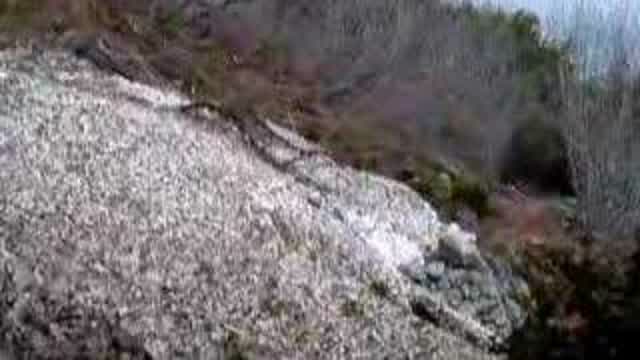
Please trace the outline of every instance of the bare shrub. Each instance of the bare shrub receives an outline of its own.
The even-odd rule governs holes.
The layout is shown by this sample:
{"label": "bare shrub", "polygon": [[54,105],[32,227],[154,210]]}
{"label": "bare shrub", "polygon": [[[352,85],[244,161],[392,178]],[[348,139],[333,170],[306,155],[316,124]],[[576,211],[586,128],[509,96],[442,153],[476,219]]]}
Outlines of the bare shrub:
{"label": "bare shrub", "polygon": [[513,187],[506,187],[503,191],[493,194],[489,200],[495,212],[494,217],[482,224],[482,237],[485,241],[492,242],[491,247],[501,242],[510,243],[502,245],[513,247],[539,246],[541,245],[552,246],[546,243],[563,237],[563,229],[559,216],[544,197],[530,196]]}
{"label": "bare shrub", "polygon": [[511,135],[522,99],[518,90],[520,80],[513,70],[515,59],[513,48],[514,43],[507,32],[483,32],[458,11],[437,1],[395,0],[299,1],[276,0],[256,5],[243,13],[245,21],[259,24],[264,37],[278,39],[293,57],[311,59],[326,71],[317,73],[322,85],[318,95],[333,108],[349,114],[348,119],[363,119],[367,113],[376,115],[356,126],[397,132],[407,157],[419,157],[430,154],[463,160],[488,173],[495,173],[503,150]]}
{"label": "bare shrub", "polygon": [[[619,22],[613,23],[609,33],[616,35],[598,43],[588,43],[594,39],[583,36],[573,38],[571,45],[575,56],[574,67],[561,69],[563,75],[562,92],[565,114],[563,123],[573,181],[577,194],[580,220],[592,231],[605,235],[621,235],[629,237],[640,225],[640,119],[636,104],[639,98],[637,64],[633,63],[635,54],[640,48],[628,42],[625,32],[629,30],[624,22],[625,10],[621,7]],[[606,56],[609,63],[604,67],[593,68],[593,64],[602,63],[602,58],[593,59],[597,56]],[[580,25],[580,19],[573,19],[576,23],[575,31],[586,31]],[[593,53],[596,46],[605,55]]]}
{"label": "bare shrub", "polygon": [[577,191],[581,220],[594,231],[630,234],[640,223],[640,148],[638,118],[631,113],[632,99],[632,89],[630,84],[619,84],[620,88],[615,91],[609,88],[600,90],[597,95],[590,95],[582,84],[566,84],[564,97],[567,103],[567,117],[565,121],[565,136],[568,141],[569,157],[574,185]]}

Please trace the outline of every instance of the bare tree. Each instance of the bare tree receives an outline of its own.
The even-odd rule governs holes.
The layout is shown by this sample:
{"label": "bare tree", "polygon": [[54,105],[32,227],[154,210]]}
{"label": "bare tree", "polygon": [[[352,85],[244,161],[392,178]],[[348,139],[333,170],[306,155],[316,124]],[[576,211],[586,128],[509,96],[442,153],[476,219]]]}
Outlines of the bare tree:
{"label": "bare tree", "polygon": [[[574,58],[573,65],[562,69],[562,95],[565,111],[563,122],[574,186],[577,191],[579,216],[583,223],[592,231],[604,234],[628,236],[640,227],[640,117],[635,104],[638,100],[638,73],[633,60],[638,47],[629,43],[626,31],[630,30],[624,20],[625,8],[621,8],[617,22],[611,24],[610,31],[605,38],[600,34],[594,34],[607,39],[597,44],[583,33],[571,39]],[[606,56],[607,67],[593,68],[594,64],[602,62],[602,58],[594,59],[595,56]],[[580,19],[574,19],[574,31],[586,31],[580,24]],[[600,53],[595,52],[594,46],[600,47]]]}

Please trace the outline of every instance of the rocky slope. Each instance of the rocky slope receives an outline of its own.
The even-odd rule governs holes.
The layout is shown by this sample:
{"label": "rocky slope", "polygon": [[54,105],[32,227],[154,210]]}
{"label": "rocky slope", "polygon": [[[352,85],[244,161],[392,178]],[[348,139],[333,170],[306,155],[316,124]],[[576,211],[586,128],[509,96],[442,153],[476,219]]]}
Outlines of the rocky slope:
{"label": "rocky slope", "polygon": [[148,359],[230,358],[234,354],[257,359],[405,358],[434,359],[494,359],[511,333],[524,322],[525,313],[516,300],[527,288],[505,267],[477,250],[475,237],[439,220],[432,207],[404,185],[338,165],[323,152],[290,132],[248,114],[235,116],[213,106],[185,110],[189,100],[175,91],[141,85],[102,71],[63,52],[14,49],[0,53],[0,318],[0,358],[37,359],[121,358],[122,354]]}

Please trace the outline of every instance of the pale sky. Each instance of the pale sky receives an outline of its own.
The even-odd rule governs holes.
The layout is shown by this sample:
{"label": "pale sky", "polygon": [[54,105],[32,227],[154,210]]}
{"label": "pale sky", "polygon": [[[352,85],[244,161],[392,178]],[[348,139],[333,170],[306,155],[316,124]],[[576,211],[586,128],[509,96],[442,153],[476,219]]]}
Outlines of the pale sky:
{"label": "pale sky", "polygon": [[588,50],[589,57],[592,61],[592,66],[596,67],[611,56],[614,47],[620,44],[619,40],[624,40],[625,46],[640,58],[640,0],[470,0],[476,4],[491,4],[513,9],[524,8],[537,14],[541,21],[543,33],[552,37],[564,39],[568,34],[583,41]]}
{"label": "pale sky", "polygon": [[595,15],[601,19],[591,19],[594,21],[602,23],[620,19],[622,17],[627,16],[626,22],[632,24],[636,27],[640,26],[640,1],[632,0],[472,0],[473,3],[480,4],[488,3],[514,9],[523,8],[533,11],[543,20],[543,24],[548,25],[549,19],[564,20],[568,20],[576,10],[582,8],[586,14]]}

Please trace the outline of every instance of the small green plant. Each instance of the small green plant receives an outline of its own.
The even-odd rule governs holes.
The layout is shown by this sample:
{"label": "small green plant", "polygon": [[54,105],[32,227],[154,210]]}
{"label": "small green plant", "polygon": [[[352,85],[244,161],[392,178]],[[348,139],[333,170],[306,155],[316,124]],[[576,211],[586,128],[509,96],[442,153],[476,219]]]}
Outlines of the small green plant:
{"label": "small green plant", "polygon": [[252,346],[250,341],[247,338],[247,336],[238,330],[227,326],[226,333],[224,340],[224,360],[248,360],[253,358],[250,355]]}
{"label": "small green plant", "polygon": [[40,10],[41,5],[39,1],[31,0],[0,0],[0,29],[10,30],[14,30],[18,28],[28,28],[32,26],[41,9]]}
{"label": "small green plant", "polygon": [[262,302],[262,310],[270,315],[271,317],[278,318],[282,316],[286,313],[288,306],[286,302],[280,299],[267,299]]}
{"label": "small green plant", "polygon": [[260,43],[260,45],[255,54],[257,58],[266,63],[280,63],[286,60],[288,56],[288,52],[287,47],[285,41],[277,37],[273,36],[273,37],[267,39],[263,39]]}
{"label": "small green plant", "polygon": [[196,65],[189,69],[189,78],[185,85],[187,88],[186,90],[193,95],[209,98],[222,98],[225,93],[225,85],[223,79],[225,72],[225,68],[229,65],[227,52],[221,45],[213,44],[200,55]]}
{"label": "small green plant", "polygon": [[489,204],[488,189],[479,181],[459,177],[454,179],[451,192],[451,198],[452,202],[468,206],[475,211],[478,216],[483,217],[490,215],[491,211]]}
{"label": "small green plant", "polygon": [[312,330],[306,328],[302,328],[295,331],[293,341],[297,344],[307,344],[311,342],[312,342],[316,335]]}
{"label": "small green plant", "polygon": [[365,316],[365,310],[364,305],[359,300],[349,299],[342,304],[341,309],[343,315],[347,317],[354,318],[361,318]]}
{"label": "small green plant", "polygon": [[167,13],[161,16],[156,19],[156,23],[159,30],[166,36],[172,38],[176,36],[186,27],[187,23],[182,12],[178,9],[172,9]]}
{"label": "small green plant", "polygon": [[384,281],[380,279],[372,280],[369,286],[370,291],[375,295],[382,298],[386,298],[390,296],[391,294],[391,290],[388,284]]}

